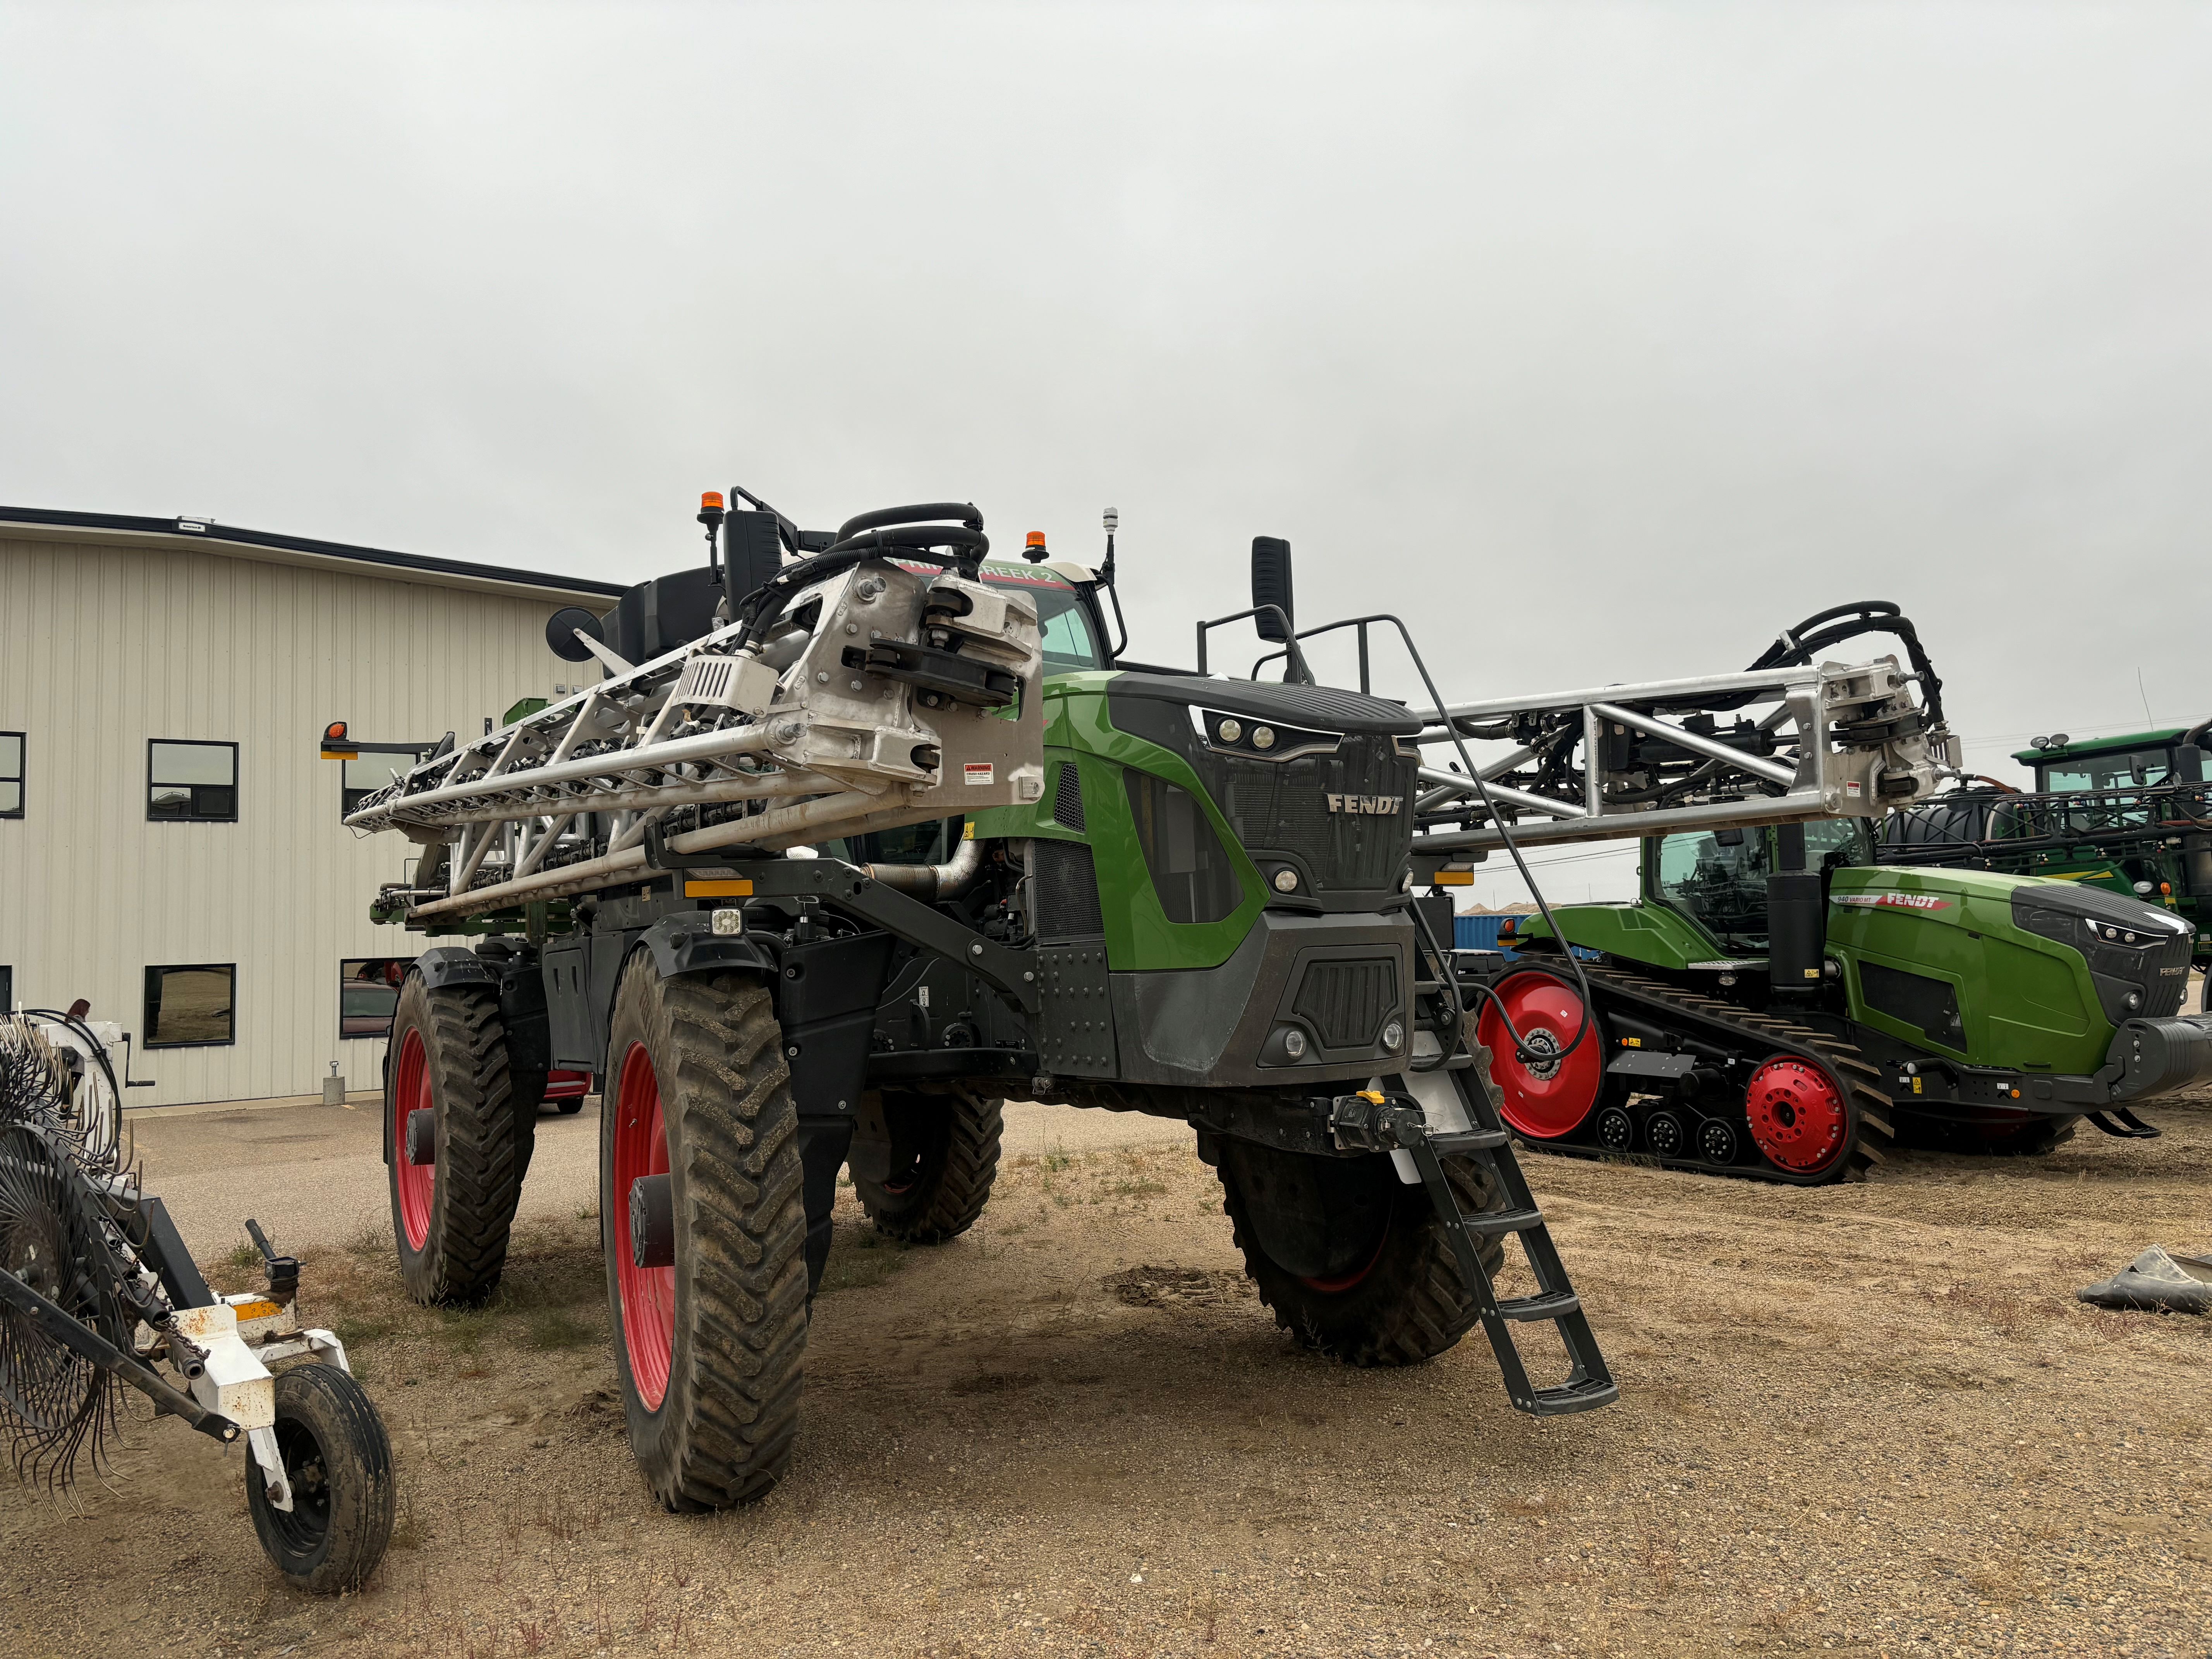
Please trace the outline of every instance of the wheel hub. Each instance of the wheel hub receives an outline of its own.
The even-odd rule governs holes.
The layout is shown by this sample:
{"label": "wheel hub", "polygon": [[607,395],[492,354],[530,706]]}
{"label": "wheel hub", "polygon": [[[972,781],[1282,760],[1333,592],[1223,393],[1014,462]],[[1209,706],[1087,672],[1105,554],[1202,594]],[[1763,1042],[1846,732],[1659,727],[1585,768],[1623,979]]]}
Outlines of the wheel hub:
{"label": "wheel hub", "polygon": [[1747,1113],[1753,1138],[1761,1152],[1778,1167],[1796,1174],[1816,1174],[1833,1165],[1846,1152],[1850,1138],[1849,1109],[1839,1088],[1821,1069],[1801,1059],[1784,1058],[1769,1060],[1753,1074],[1747,1090]]}

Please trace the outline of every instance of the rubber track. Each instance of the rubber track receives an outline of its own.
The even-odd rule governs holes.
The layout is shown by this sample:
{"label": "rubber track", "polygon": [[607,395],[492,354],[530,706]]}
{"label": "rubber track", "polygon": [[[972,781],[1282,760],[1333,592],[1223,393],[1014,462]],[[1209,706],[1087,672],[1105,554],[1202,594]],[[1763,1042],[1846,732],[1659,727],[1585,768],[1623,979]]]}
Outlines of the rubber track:
{"label": "rubber track", "polygon": [[[1417,1200],[1420,1219],[1410,1249],[1400,1234],[1385,1247],[1395,1259],[1382,1261],[1355,1293],[1395,1287],[1387,1299],[1367,1296],[1372,1306],[1366,1326],[1350,1340],[1329,1340],[1303,1298],[1313,1293],[1266,1258],[1243,1214],[1241,1197],[1225,1164],[1217,1168],[1234,1239],[1262,1302],[1279,1326],[1301,1343],[1358,1367],[1399,1366],[1422,1363],[1454,1346],[1480,1317],[1475,1299],[1464,1282],[1454,1249],[1423,1188],[1401,1188],[1401,1209],[1393,1223],[1395,1231]],[[1443,1160],[1463,1212],[1470,1215],[1495,1205],[1484,1170],[1473,1159],[1455,1158]],[[1493,1279],[1504,1265],[1505,1251],[1502,1237],[1477,1237],[1478,1253]]]}
{"label": "rubber track", "polygon": [[[1862,1181],[1896,1146],[1893,1099],[1877,1087],[1883,1075],[1854,1045],[1775,1015],[1756,1012],[1607,963],[1583,963],[1583,970],[1594,984],[1607,984],[1626,994],[1670,1006],[1705,1024],[1729,1027],[1762,1053],[1794,1054],[1819,1063],[1851,1091],[1859,1131],[1838,1171],[1809,1176],[1793,1175],[1766,1162],[1762,1168],[1739,1164],[1723,1169],[1695,1158],[1657,1159],[1662,1167],[1802,1186]],[[1520,1144],[1542,1152],[1595,1157],[1612,1156],[1602,1148],[1571,1146],[1519,1137]]]}
{"label": "rubber track", "polygon": [[471,985],[423,989],[426,1059],[434,1069],[434,1098],[439,1106],[439,1173],[429,1229],[410,1291],[421,1302],[449,1304],[480,1302],[495,1288],[501,1276],[514,1217],[534,1139],[534,1127],[514,1109],[507,1045],[495,992]]}
{"label": "rubber track", "polygon": [[967,1231],[981,1217],[991,1194],[1000,1155],[1003,1128],[1003,1100],[975,1101],[963,1095],[950,1097],[948,1138],[942,1164],[933,1176],[925,1201],[906,1214],[888,1217],[878,1213],[864,1190],[860,1195],[876,1227],[886,1235],[919,1244],[939,1244]]}
{"label": "rubber track", "polygon": [[713,1509],[756,1500],[770,1490],[787,1468],[797,1431],[808,1324],[805,1215],[796,1117],[779,1027],[768,989],[751,977],[729,974],[659,979],[649,958],[641,956],[629,972],[658,986],[657,1012],[678,1060],[674,1103],[664,1080],[663,1107],[678,1109],[685,1214],[678,1217],[678,1240],[690,1247],[680,1261],[674,1372],[662,1410],[679,1409],[681,1419],[663,1431],[664,1468],[647,1473],[670,1508]]}

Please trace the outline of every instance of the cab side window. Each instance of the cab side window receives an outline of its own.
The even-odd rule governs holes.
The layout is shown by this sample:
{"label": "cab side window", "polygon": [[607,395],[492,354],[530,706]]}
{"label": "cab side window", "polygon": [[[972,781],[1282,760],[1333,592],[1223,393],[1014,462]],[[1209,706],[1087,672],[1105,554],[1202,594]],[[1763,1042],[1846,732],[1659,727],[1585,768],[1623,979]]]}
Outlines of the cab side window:
{"label": "cab side window", "polygon": [[1661,839],[1656,880],[1657,896],[1731,946],[1763,944],[1767,930],[1765,880],[1770,869],[1765,831],[1753,830],[1677,833]]}

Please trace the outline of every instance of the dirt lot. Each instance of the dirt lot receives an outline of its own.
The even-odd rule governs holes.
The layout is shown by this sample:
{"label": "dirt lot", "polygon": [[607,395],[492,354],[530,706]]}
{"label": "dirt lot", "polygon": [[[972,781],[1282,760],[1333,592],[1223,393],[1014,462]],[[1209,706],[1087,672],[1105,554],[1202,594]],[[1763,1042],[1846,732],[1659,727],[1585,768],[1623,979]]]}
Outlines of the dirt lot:
{"label": "dirt lot", "polygon": [[1564,1160],[1531,1159],[1534,1176],[1624,1388],[1618,1407],[1544,1425],[1511,1413],[1480,1339],[1416,1371],[1358,1373],[1310,1358],[1276,1332],[1239,1274],[1212,1175],[1180,1146],[1016,1157],[976,1232],[942,1250],[897,1252],[846,1224],[815,1319],[805,1431],[791,1478],[761,1506],[706,1519],[659,1513],[634,1476],[613,1403],[592,1219],[534,1222],[492,1309],[442,1316],[404,1303],[381,1239],[318,1255],[307,1278],[308,1310],[339,1323],[390,1423],[406,1485],[398,1535],[379,1580],[360,1596],[319,1603],[291,1594],[265,1569],[243,1514],[241,1458],[167,1425],[137,1428],[110,1485],[88,1481],[70,1514],[12,1489],[0,1504],[0,1651],[80,1655],[189,1646],[200,1654],[988,1654],[2208,1653],[2212,1322],[2091,1311],[2071,1296],[2153,1241],[2201,1248],[2212,1227],[2212,1099],[2155,1113],[2169,1133],[2148,1145],[2083,1136],[2033,1164],[1910,1157],[1868,1185],[1808,1193]]}

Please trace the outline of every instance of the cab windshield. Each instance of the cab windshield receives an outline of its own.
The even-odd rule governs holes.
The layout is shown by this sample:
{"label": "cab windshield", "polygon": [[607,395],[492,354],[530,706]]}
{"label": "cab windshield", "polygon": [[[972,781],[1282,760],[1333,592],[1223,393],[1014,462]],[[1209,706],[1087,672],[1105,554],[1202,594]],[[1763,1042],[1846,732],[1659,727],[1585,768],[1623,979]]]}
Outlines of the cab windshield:
{"label": "cab windshield", "polygon": [[[1768,931],[1766,878],[1774,868],[1771,829],[1682,832],[1659,838],[1653,883],[1655,896],[1696,922],[1725,948],[1752,952],[1766,949]],[[1868,854],[1857,820],[1832,818],[1805,824],[1805,868],[1814,872],[1863,861]]]}
{"label": "cab windshield", "polygon": [[987,565],[981,577],[988,585],[1023,592],[1036,605],[1042,638],[1043,670],[1047,675],[1098,670],[1106,666],[1092,624],[1090,611],[1075,588],[1053,580],[1039,580],[1034,577],[998,574]]}
{"label": "cab windshield", "polygon": [[2072,758],[2043,766],[2043,790],[2068,793],[2118,790],[2144,787],[2167,782],[2172,777],[2172,752],[2162,748]]}

